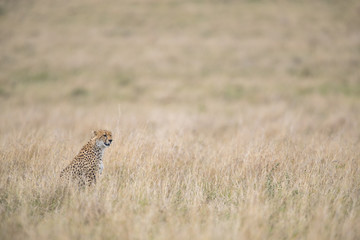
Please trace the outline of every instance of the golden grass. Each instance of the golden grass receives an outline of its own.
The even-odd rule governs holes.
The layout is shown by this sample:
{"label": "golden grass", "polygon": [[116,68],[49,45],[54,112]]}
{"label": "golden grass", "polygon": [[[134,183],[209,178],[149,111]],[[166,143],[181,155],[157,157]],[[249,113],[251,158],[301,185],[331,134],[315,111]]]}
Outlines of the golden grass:
{"label": "golden grass", "polygon": [[[0,2],[0,239],[327,239],[360,239],[360,88],[358,10],[360,6],[356,1],[296,1],[292,2],[236,1],[121,1],[120,5],[112,1],[36,1]],[[59,183],[59,174],[91,136],[91,130],[103,128],[113,131],[114,142],[104,155],[105,169],[96,186],[82,190]]]}
{"label": "golden grass", "polygon": [[[201,114],[176,113],[160,110],[152,114],[121,115],[107,118],[114,133],[115,141],[105,154],[105,170],[96,187],[83,191],[63,187],[58,181],[59,172],[65,166],[92,133],[87,133],[88,127],[81,124],[82,119],[91,119],[92,113],[81,114],[70,121],[79,123],[74,132],[66,131],[66,118],[56,118],[57,130],[48,126],[35,130],[36,122],[18,131],[12,131],[3,137],[1,156],[1,239],[67,239],[72,238],[89,239],[204,239],[263,239],[296,238],[321,239],[356,239],[359,235],[359,140],[351,137],[352,125],[346,120],[336,119],[323,126],[321,121],[302,114],[296,116],[287,107],[270,105],[268,109],[247,109],[241,114],[230,118]],[[108,112],[97,109],[98,115],[107,116]],[[44,113],[40,113],[40,119],[52,118]],[[310,129],[318,124],[318,130]]]}

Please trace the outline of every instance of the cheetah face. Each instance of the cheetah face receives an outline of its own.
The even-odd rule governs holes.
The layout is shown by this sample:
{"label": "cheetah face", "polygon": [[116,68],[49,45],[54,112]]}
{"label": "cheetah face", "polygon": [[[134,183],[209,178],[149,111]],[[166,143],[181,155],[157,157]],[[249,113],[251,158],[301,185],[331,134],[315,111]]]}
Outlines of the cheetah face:
{"label": "cheetah face", "polygon": [[94,131],[94,137],[96,138],[96,142],[99,147],[104,148],[109,147],[112,142],[112,133],[110,131],[104,130],[96,130],[98,131]]}

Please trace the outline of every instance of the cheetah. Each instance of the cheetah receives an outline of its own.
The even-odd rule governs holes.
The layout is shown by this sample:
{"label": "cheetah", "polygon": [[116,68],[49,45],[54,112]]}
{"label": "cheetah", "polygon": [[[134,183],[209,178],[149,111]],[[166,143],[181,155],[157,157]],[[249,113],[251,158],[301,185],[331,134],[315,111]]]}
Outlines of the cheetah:
{"label": "cheetah", "polygon": [[112,132],[105,130],[97,130],[93,132],[93,136],[87,144],[83,146],[80,151],[66,168],[62,170],[60,174],[60,178],[69,180],[70,179],[75,180],[81,186],[96,184],[96,175],[101,174],[104,168],[103,161],[103,156],[105,148],[109,147],[112,142]]}

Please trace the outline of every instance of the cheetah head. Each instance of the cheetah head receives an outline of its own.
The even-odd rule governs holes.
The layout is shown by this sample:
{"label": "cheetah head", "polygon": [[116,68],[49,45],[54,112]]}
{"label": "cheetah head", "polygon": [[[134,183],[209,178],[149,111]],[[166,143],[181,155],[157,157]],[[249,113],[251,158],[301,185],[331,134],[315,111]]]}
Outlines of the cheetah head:
{"label": "cheetah head", "polygon": [[112,133],[110,131],[104,130],[96,130],[92,133],[94,134],[94,138],[96,139],[96,143],[99,147],[104,148],[109,147],[112,142]]}

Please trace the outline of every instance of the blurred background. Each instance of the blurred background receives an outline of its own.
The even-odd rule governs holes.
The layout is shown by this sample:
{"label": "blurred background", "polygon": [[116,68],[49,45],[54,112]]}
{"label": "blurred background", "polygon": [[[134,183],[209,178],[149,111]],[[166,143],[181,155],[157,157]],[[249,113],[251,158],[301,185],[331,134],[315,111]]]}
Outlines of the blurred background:
{"label": "blurred background", "polygon": [[[360,239],[360,150],[360,0],[149,0],[0,0],[0,239],[271,239]],[[91,135],[92,130],[100,128],[112,130],[114,141],[104,156],[105,169],[94,191],[79,193],[62,191],[58,183],[60,171],[71,161]]]}
{"label": "blurred background", "polygon": [[311,114],[318,113],[320,117],[344,109],[343,119],[351,112],[359,112],[360,83],[360,2],[355,0],[337,1],[328,0],[310,1],[263,1],[259,0],[237,1],[177,0],[154,1],[150,0],[128,1],[44,1],[40,0],[22,1],[0,0],[0,108],[4,115],[1,131],[7,131],[10,127],[3,121],[15,122],[20,115],[12,115],[15,110],[22,113],[22,121],[31,118],[35,112],[51,113],[58,112],[61,117],[81,111],[93,114],[96,108],[107,109],[106,114],[112,114],[120,108],[126,111],[162,109],[169,111],[182,111],[194,113],[232,114],[242,112],[246,108],[266,107],[272,104],[283,104],[285,110],[300,109]]}

